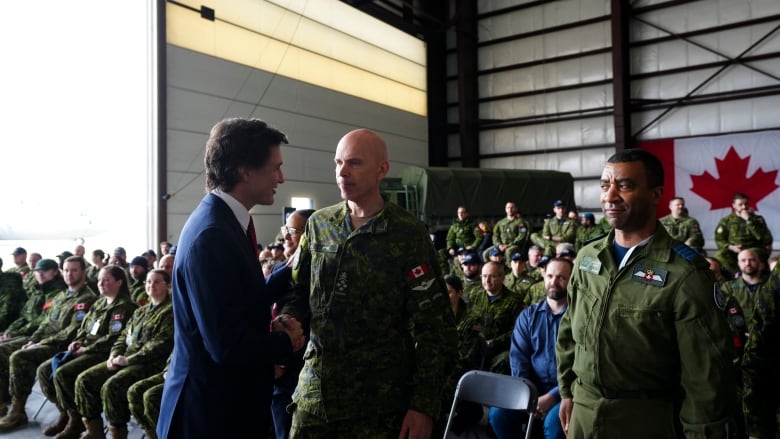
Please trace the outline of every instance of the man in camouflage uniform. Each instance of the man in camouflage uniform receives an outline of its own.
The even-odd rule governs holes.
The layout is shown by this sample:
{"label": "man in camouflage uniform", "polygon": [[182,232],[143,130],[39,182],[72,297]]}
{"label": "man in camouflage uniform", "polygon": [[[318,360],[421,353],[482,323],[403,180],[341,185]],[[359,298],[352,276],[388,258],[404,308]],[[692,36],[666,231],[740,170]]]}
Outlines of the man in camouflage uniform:
{"label": "man in camouflage uniform", "polygon": [[147,259],[141,256],[134,257],[129,266],[130,283],[129,287],[133,301],[140,306],[146,305],[148,299],[145,288],[145,283],[148,270],[148,263]]}
{"label": "man in camouflage uniform", "polygon": [[596,223],[594,213],[587,212],[582,215],[580,227],[578,227],[575,242],[575,250],[578,251],[588,243],[599,238],[604,236],[606,234]]}
{"label": "man in camouflage uniform", "polygon": [[2,259],[0,259],[0,331],[5,331],[11,323],[15,321],[19,316],[22,308],[27,298],[23,286],[22,276],[18,273],[12,272],[2,272]]}
{"label": "man in camouflage uniform", "polygon": [[669,205],[670,214],[659,219],[660,222],[672,238],[680,241],[699,252],[703,252],[704,240],[698,221],[694,218],[688,215],[685,205],[685,200],[681,197],[675,197],[670,200]]}
{"label": "man in camouflage uniform", "polygon": [[743,311],[745,319],[744,326],[747,333],[747,323],[752,317],[756,304],[757,293],[762,290],[769,279],[769,274],[765,270],[759,254],[760,250],[754,249],[746,249],[740,251],[737,257],[740,276],[738,278],[724,282],[721,286],[722,291],[726,298],[734,298],[737,302]]}
{"label": "man in camouflage uniform", "polygon": [[23,276],[23,284],[25,292],[29,295],[33,293],[37,289],[38,285],[36,278],[32,272],[32,267],[35,267],[42,258],[40,253],[33,252],[29,254],[27,261],[30,268],[31,266],[31,271]]}
{"label": "man in camouflage uniform", "polygon": [[[152,270],[145,283],[150,302],[133,313],[132,317],[112,347],[107,361],[91,367],[79,375],[75,382],[75,407],[82,417],[87,431],[99,432],[103,430],[102,411],[110,425],[108,430],[126,434],[130,414],[127,395],[129,387],[136,382],[160,371],[164,366],[165,359],[169,356],[173,346],[173,308],[168,292],[170,284],[170,276],[162,270]],[[148,437],[153,428],[144,432]]]}
{"label": "man in camouflage uniform", "polygon": [[527,267],[526,263],[527,257],[523,253],[517,252],[512,254],[511,259],[511,271],[505,276],[504,285],[509,289],[517,293],[523,302],[524,301],[529,289],[534,282],[534,280],[527,275]]}
{"label": "man in camouflage uniform", "polygon": [[[601,176],[601,205],[614,230],[606,238],[585,246],[578,255],[568,288],[569,307],[560,324],[557,346],[558,380],[561,398],[560,419],[568,438],[675,438],[680,433],[688,438],[726,439],[730,418],[736,409],[734,354],[727,323],[722,314],[725,304],[703,257],[680,242],[672,239],[656,219],[657,206],[663,194],[663,166],[655,156],[640,149],[627,149],[610,157]],[[683,432],[675,429],[677,416]]]}
{"label": "man in camouflage uniform", "polygon": [[485,364],[492,372],[505,374],[509,374],[509,349],[513,324],[515,319],[524,306],[519,294],[504,286],[505,273],[503,264],[491,261],[483,265],[481,274],[482,288],[481,292],[473,295],[470,299],[466,320],[486,341]]}
{"label": "man in camouflage uniform", "polygon": [[576,221],[567,217],[567,212],[565,203],[561,200],[556,200],[553,204],[554,217],[550,218],[545,222],[541,233],[533,233],[531,236],[531,241],[544,250],[544,255],[551,257],[555,257],[555,246],[562,242],[566,242],[574,244],[576,240],[578,226]]}
{"label": "man in camouflage uniform", "polygon": [[775,438],[780,433],[777,414],[780,409],[780,370],[778,366],[780,359],[780,312],[780,279],[772,275],[766,286],[756,293],[756,306],[749,324],[750,330],[744,352],[742,366],[744,384],[743,405],[747,433],[751,439],[764,438]]}
{"label": "man in camouflage uniform", "polygon": [[301,321],[311,312],[310,340],[304,357],[305,362],[293,399],[294,412],[290,438],[371,437],[429,437],[433,428],[433,420],[440,412],[442,386],[455,362],[457,343],[453,315],[444,283],[436,261],[436,254],[423,224],[397,205],[383,200],[378,185],[389,167],[386,143],[374,132],[358,128],[340,139],[335,156],[337,182],[344,202],[316,211],[309,219],[292,269],[297,292],[282,309],[282,318],[288,312]]}
{"label": "man in camouflage uniform", "polygon": [[469,218],[468,210],[463,206],[457,207],[457,219],[454,220],[448,231],[446,238],[446,245],[450,256],[456,256],[457,249],[462,248],[469,250],[475,249],[481,243],[481,237],[476,233],[477,223]]}
{"label": "man in camouflage uniform", "polygon": [[[0,389],[9,385],[13,405],[9,413],[0,420],[0,433],[9,432],[29,422],[25,411],[25,404],[33,386],[37,367],[58,352],[66,350],[70,342],[76,334],[91,305],[98,297],[86,285],[85,263],[81,257],[65,261],[63,273],[68,289],[60,292],[53,298],[44,313],[44,318],[40,325],[21,347],[10,355],[8,381],[4,372],[0,378]],[[51,260],[41,260],[47,264],[57,263]]]}
{"label": "man in camouflage uniform", "polygon": [[45,311],[52,305],[52,299],[59,293],[67,290],[67,285],[61,276],[57,262],[50,259],[45,259],[36,264],[32,277],[37,279],[38,287],[28,298],[22,309],[20,317],[13,322],[0,337],[0,416],[5,416],[7,409],[6,403],[9,397],[6,393],[8,376],[9,359],[12,353],[19,349],[29,340],[29,336],[39,327],[45,315]]}
{"label": "man in camouflage uniform", "polygon": [[506,203],[505,207],[506,217],[497,222],[493,229],[493,246],[488,248],[483,252],[482,257],[483,261],[488,260],[488,254],[489,250],[495,247],[505,253],[505,260],[508,260],[515,251],[524,251],[528,244],[531,229],[529,224],[519,213],[515,203],[510,201]]}
{"label": "man in camouflage uniform", "polygon": [[14,266],[5,271],[18,273],[24,277],[30,272],[30,268],[26,261],[27,257],[27,251],[21,247],[17,247],[12,253],[13,258],[14,262]]}
{"label": "man in camouflage uniform", "polygon": [[461,264],[463,275],[462,279],[464,292],[463,297],[467,304],[471,301],[470,297],[474,294],[479,294],[482,289],[480,274],[482,265],[479,256],[475,253],[466,253]]}
{"label": "man in camouflage uniform", "polygon": [[714,256],[729,273],[736,273],[738,268],[737,261],[737,255],[741,250],[749,248],[759,248],[765,253],[761,255],[763,261],[767,260],[773,239],[772,235],[763,217],[754,213],[750,207],[748,198],[745,194],[739,193],[732,198],[733,212],[722,219],[715,230],[715,239],[718,250]]}
{"label": "man in camouflage uniform", "polygon": [[533,244],[528,251],[528,259],[527,263],[528,267],[528,275],[534,282],[538,282],[543,280],[543,274],[541,269],[540,264],[543,258],[543,252],[541,248]]}

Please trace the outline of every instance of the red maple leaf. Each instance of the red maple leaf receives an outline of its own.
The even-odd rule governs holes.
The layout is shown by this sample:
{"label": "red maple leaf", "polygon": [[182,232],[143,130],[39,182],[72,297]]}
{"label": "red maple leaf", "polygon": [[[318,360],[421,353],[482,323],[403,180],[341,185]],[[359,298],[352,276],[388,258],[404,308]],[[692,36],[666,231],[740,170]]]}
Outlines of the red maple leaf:
{"label": "red maple leaf", "polygon": [[759,167],[753,175],[748,178],[747,173],[750,156],[740,157],[732,145],[723,159],[715,158],[719,178],[715,178],[707,171],[700,175],[691,175],[693,185],[690,190],[710,202],[711,210],[732,207],[732,196],[737,193],[743,193],[747,195],[752,205],[755,206],[760,201],[779,187],[775,182],[779,170],[765,172]]}

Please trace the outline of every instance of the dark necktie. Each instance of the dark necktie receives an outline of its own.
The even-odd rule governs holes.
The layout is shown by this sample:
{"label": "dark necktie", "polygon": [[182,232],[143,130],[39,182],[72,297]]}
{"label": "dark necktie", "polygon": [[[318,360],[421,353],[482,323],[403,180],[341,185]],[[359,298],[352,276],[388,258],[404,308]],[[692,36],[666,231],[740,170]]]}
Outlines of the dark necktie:
{"label": "dark necktie", "polygon": [[249,224],[247,230],[247,235],[249,239],[250,243],[252,249],[256,259],[258,259],[259,255],[259,250],[253,220],[254,219],[250,216]]}

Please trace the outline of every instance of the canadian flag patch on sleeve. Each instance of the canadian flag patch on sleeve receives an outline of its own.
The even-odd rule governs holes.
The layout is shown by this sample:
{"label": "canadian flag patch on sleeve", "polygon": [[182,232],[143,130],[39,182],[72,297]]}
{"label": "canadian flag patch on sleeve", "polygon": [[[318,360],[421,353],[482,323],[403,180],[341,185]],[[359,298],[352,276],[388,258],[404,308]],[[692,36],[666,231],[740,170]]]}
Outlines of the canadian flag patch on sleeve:
{"label": "canadian flag patch on sleeve", "polygon": [[408,279],[411,281],[418,279],[430,273],[429,267],[425,263],[421,263],[423,264],[418,265],[411,269],[408,273]]}

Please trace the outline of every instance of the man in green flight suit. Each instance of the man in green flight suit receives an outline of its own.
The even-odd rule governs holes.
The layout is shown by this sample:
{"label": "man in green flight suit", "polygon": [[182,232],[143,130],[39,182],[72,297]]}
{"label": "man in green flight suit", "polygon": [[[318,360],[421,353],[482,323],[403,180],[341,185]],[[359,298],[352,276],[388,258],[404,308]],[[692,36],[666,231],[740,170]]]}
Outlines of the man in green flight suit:
{"label": "man in green flight suit", "polygon": [[566,204],[561,200],[556,200],[553,205],[554,216],[544,222],[544,225],[541,233],[533,233],[531,236],[531,241],[544,250],[544,256],[555,257],[555,246],[562,242],[575,243],[577,231],[577,224],[575,220],[567,217],[567,213]]}
{"label": "man in green flight suit", "polygon": [[[672,239],[656,219],[657,206],[663,194],[663,166],[655,156],[640,149],[627,149],[609,158],[601,177],[601,206],[613,230],[607,237],[585,246],[578,255],[568,290],[570,306],[561,323],[557,345],[558,381],[561,398],[560,419],[569,439],[630,438],[634,439],[665,438],[726,438],[736,409],[734,354],[727,323],[722,314],[725,302],[710,273],[705,259],[687,246]],[[676,418],[680,420],[682,432],[675,431]]]}
{"label": "man in green flight suit", "polygon": [[482,256],[482,261],[487,261],[489,252],[493,247],[497,248],[505,254],[505,260],[511,259],[511,254],[517,251],[524,252],[528,244],[531,230],[530,224],[520,214],[514,202],[508,201],[505,206],[506,217],[498,221],[493,229],[493,246],[484,250]]}
{"label": "man in green flight suit", "polygon": [[703,251],[704,241],[700,226],[696,219],[688,215],[685,205],[685,200],[681,197],[675,197],[670,200],[669,205],[670,214],[659,219],[659,220],[671,237],[684,243],[688,246],[700,252]]}
{"label": "man in green flight suit", "polygon": [[457,338],[453,314],[434,250],[424,224],[395,204],[386,201],[381,195],[379,187],[389,168],[386,143],[375,133],[364,128],[348,132],[339,142],[335,156],[336,179],[343,201],[315,212],[309,219],[293,263],[294,294],[282,308],[281,319],[288,313],[302,321],[311,313],[310,339],[304,355],[305,362],[293,399],[294,412],[290,435],[291,439],[308,438],[429,438],[440,410],[442,387],[456,360]]}
{"label": "man in green flight suit", "polygon": [[737,260],[737,255],[741,250],[749,248],[760,248],[764,253],[761,259],[767,260],[773,239],[772,235],[763,217],[754,213],[753,209],[749,205],[748,196],[742,193],[736,193],[732,199],[732,212],[721,220],[715,230],[715,238],[717,249],[715,257],[730,274],[736,273],[738,269]]}

